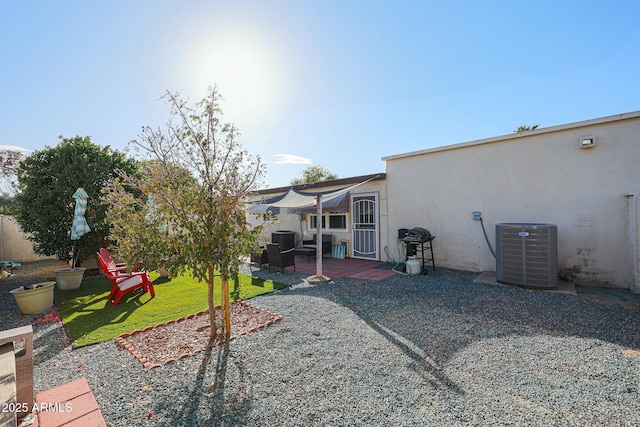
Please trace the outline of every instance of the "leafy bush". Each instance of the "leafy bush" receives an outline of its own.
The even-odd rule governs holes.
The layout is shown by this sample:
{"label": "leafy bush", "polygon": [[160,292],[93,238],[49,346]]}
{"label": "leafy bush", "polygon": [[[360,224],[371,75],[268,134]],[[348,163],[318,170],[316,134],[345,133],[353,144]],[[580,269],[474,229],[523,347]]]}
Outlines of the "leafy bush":
{"label": "leafy bush", "polygon": [[16,219],[23,231],[28,233],[36,253],[49,256],[55,256],[64,261],[70,261],[73,243],[70,239],[70,230],[74,215],[75,201],[72,196],[78,187],[83,187],[89,196],[86,213],[86,219],[92,231],[76,242],[79,263],[91,256],[102,246],[106,246],[109,229],[104,220],[107,207],[101,200],[100,193],[103,188],[114,180],[118,168],[134,176],[139,172],[138,162],[109,147],[102,147],[91,142],[90,137],[63,138],[61,135],[59,144],[54,147],[48,147],[34,152],[23,160],[18,167],[18,180],[20,192],[16,195]]}

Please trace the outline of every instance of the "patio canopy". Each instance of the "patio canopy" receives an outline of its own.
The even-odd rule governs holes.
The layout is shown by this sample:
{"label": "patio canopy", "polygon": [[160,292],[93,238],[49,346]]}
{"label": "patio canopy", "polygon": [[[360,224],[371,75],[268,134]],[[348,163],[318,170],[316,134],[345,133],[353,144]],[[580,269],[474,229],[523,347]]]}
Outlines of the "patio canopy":
{"label": "patio canopy", "polygon": [[[336,190],[323,192],[309,193],[301,192],[291,188],[283,195],[262,202],[253,206],[265,212],[274,208],[287,208],[287,213],[294,213],[315,212],[320,217],[325,212],[334,212],[338,209],[344,209],[344,213],[349,210],[349,202],[348,193],[355,188],[376,178],[377,176],[351,186]],[[322,274],[322,258],[321,245],[318,244],[316,250],[316,275],[309,278],[309,282],[319,282],[331,280]],[[321,227],[322,221],[317,221],[317,226],[316,235],[321,237],[322,233]]]}
{"label": "patio canopy", "polygon": [[[322,213],[330,213],[337,212],[341,213],[348,212],[350,205],[349,196],[350,192],[347,192],[340,195],[331,197],[328,201],[326,198],[328,196],[321,192],[322,202]],[[317,206],[315,203],[316,198],[314,196],[314,205],[312,206],[293,208],[288,208],[287,212],[291,214],[297,214],[308,213],[313,214],[317,213]]]}
{"label": "patio canopy", "polygon": [[[264,200],[259,203],[253,205],[249,208],[249,212],[253,214],[263,214],[269,211],[275,214],[279,214],[282,207],[289,214],[316,213],[317,207],[317,197],[318,193],[312,193],[302,192],[291,188],[287,193]],[[341,192],[336,196],[335,191],[323,192],[319,193],[322,199],[322,209],[323,213],[334,212],[349,212],[349,192]]]}
{"label": "patio canopy", "polygon": [[342,189],[319,192],[304,192],[291,188],[284,194],[260,201],[254,204],[249,208],[249,212],[259,214],[268,211],[275,213],[279,213],[279,208],[286,208],[288,214],[309,213],[316,213],[318,205],[318,197],[320,197],[322,206],[322,212],[349,212],[349,192],[353,189],[374,179],[374,177],[364,181]]}

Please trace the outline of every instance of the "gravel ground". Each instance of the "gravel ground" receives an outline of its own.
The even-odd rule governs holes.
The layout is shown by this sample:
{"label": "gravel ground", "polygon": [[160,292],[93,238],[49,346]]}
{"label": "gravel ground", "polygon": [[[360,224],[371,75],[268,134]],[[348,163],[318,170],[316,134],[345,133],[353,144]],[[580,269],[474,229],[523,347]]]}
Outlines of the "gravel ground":
{"label": "gravel ground", "polygon": [[[256,276],[287,282],[292,287],[252,299],[249,303],[285,315],[284,320],[223,346],[147,372],[136,359],[112,341],[75,350],[69,349],[63,328],[57,323],[35,325],[35,387],[37,392],[86,376],[109,426],[457,426],[477,425],[640,426],[640,310],[599,302],[591,296],[551,294],[510,287],[472,284],[475,274],[441,269],[426,276],[396,276],[381,282],[347,279],[312,286],[305,283],[301,274],[256,272]],[[33,316],[19,316],[6,284],[0,281],[0,316],[3,328],[33,323]]]}

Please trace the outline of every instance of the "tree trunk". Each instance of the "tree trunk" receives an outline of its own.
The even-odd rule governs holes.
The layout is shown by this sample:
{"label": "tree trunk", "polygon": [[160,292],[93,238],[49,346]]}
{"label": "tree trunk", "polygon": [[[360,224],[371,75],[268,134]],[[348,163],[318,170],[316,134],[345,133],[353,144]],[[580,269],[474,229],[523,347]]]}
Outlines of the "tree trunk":
{"label": "tree trunk", "polygon": [[225,336],[228,338],[231,334],[230,309],[230,300],[228,282],[228,276],[223,275],[221,280],[222,302],[223,309],[225,320]]}
{"label": "tree trunk", "polygon": [[208,270],[207,284],[208,288],[208,302],[210,325],[210,337],[215,338],[217,333],[216,316],[215,312],[214,295],[214,279],[215,281],[214,269],[210,267]]}

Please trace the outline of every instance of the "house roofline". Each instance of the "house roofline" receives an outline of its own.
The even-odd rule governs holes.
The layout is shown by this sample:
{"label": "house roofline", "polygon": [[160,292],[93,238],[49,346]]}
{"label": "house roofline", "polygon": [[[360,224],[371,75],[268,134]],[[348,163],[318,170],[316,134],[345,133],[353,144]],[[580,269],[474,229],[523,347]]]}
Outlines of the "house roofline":
{"label": "house roofline", "polygon": [[301,191],[307,191],[324,187],[345,185],[356,184],[368,180],[376,181],[386,179],[386,173],[378,173],[376,174],[364,175],[338,179],[313,183],[303,184],[281,187],[256,190],[253,194],[268,194],[285,192],[292,188]]}
{"label": "house roofline", "polygon": [[640,111],[636,111],[626,113],[571,123],[515,133],[494,137],[437,147],[388,156],[382,157],[382,161],[386,161],[427,154],[437,152],[446,151],[473,146],[511,140],[529,136],[555,132],[582,127],[632,119],[640,117]]}

